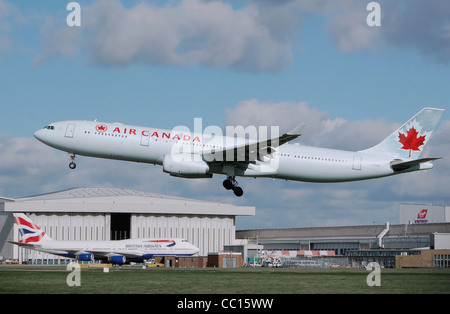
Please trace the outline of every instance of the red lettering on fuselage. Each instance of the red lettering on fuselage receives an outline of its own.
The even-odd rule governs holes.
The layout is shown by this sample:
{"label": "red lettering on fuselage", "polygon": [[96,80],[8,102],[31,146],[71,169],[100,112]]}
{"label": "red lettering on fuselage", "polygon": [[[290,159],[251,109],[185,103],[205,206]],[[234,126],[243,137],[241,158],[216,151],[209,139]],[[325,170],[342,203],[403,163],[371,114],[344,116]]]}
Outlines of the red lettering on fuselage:
{"label": "red lettering on fuselage", "polygon": [[[191,141],[193,142],[197,141],[199,143],[201,142],[199,136],[195,136],[192,140],[192,136],[188,134],[172,134],[168,132],[169,133],[163,132],[160,137],[158,131],[153,131],[150,136],[150,130],[143,130],[140,132],[141,136],[149,137],[163,138],[175,140]],[[137,130],[135,129],[129,129],[125,128],[121,129],[120,127],[115,127],[112,133],[124,134],[133,135],[137,135]]]}

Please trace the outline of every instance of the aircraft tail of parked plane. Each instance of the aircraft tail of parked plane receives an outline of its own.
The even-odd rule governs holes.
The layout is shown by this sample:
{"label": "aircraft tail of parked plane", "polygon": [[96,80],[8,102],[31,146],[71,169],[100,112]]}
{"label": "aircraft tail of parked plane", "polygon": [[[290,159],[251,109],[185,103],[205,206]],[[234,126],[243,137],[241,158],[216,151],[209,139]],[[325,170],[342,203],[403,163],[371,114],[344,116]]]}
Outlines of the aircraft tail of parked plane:
{"label": "aircraft tail of parked plane", "polygon": [[183,239],[173,238],[168,239],[164,238],[160,239],[153,238],[133,239],[109,241],[61,241],[52,239],[38,226],[28,217],[22,213],[14,213],[14,219],[22,239],[17,242],[13,241],[7,241],[13,244],[46,253],[53,254],[69,258],[74,258],[82,261],[105,260],[117,264],[121,264],[133,261],[143,261],[158,256],[192,256],[199,252],[199,249],[195,246]]}
{"label": "aircraft tail of parked plane", "polygon": [[32,246],[44,243],[43,242],[51,241],[53,240],[32,221],[25,214],[21,213],[15,213],[14,216],[15,222],[18,228],[20,234],[22,238],[19,242],[15,243],[16,244],[26,246]]}
{"label": "aircraft tail of parked plane", "polygon": [[75,169],[75,156],[79,155],[147,163],[161,165],[164,172],[176,177],[187,178],[211,178],[214,174],[227,175],[223,185],[225,189],[233,191],[236,196],[243,196],[243,191],[236,181],[236,177],[261,177],[310,182],[345,182],[378,178],[432,168],[432,161],[440,158],[419,158],[422,152],[444,111],[443,109],[424,108],[384,140],[373,147],[358,151],[348,151],[292,144],[288,143],[302,135],[305,125],[301,124],[291,131],[280,136],[276,134],[269,138],[246,138],[246,134],[237,135],[215,136],[169,130],[94,121],[63,121],[53,123],[35,132],[35,137],[45,144],[57,149],[68,152],[71,159],[70,168]]}

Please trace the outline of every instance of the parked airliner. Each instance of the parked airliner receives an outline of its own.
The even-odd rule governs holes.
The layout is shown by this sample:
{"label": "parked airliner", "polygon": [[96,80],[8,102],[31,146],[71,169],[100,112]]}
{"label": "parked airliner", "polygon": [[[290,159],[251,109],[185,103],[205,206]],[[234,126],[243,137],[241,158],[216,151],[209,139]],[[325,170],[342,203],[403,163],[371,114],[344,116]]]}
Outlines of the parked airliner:
{"label": "parked airliner", "polygon": [[51,238],[42,230],[28,217],[22,213],[14,213],[14,218],[20,234],[22,238],[19,242],[7,241],[11,243],[20,246],[29,248],[34,250],[84,261],[104,260],[116,264],[123,264],[132,261],[142,261],[150,259],[156,256],[191,256],[199,253],[199,248],[195,246],[183,239],[174,238],[166,239],[167,238],[159,239],[150,238],[104,241],[65,241],[55,240]]}
{"label": "parked airliner", "polygon": [[211,178],[214,173],[228,176],[223,185],[226,189],[231,190],[238,196],[243,196],[243,189],[237,185],[236,176],[249,177],[265,177],[298,181],[317,182],[338,182],[353,181],[377,178],[432,168],[432,161],[440,158],[418,158],[431,136],[444,111],[443,109],[424,108],[404,124],[376,146],[355,152],[306,146],[286,143],[302,135],[305,125],[303,124],[280,136],[244,136],[194,133],[187,131],[160,129],[94,121],[65,121],[52,123],[34,133],[35,137],[42,142],[52,147],[69,153],[71,160],[69,165],[72,170],[76,167],[74,160],[76,155],[140,162],[162,165],[163,171],[173,176],[188,178]]}

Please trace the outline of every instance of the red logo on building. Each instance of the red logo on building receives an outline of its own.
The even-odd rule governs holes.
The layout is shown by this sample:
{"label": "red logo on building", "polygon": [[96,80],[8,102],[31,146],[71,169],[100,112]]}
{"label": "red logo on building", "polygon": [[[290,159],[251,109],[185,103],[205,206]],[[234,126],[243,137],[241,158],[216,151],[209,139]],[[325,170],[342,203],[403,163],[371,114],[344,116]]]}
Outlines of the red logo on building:
{"label": "red logo on building", "polygon": [[423,219],[426,218],[427,212],[429,210],[425,209],[422,209],[420,213],[419,211],[417,218],[419,219]]}
{"label": "red logo on building", "polygon": [[97,132],[100,132],[101,133],[106,131],[107,130],[107,126],[103,124],[98,124],[96,127]]}

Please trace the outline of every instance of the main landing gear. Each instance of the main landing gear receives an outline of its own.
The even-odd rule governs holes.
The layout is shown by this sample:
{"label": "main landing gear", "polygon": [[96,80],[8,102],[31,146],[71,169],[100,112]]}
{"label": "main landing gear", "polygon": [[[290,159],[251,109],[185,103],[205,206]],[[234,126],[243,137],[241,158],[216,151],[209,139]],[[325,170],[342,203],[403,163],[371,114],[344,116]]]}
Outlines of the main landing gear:
{"label": "main landing gear", "polygon": [[239,197],[243,195],[243,189],[240,187],[238,185],[237,181],[236,181],[234,176],[230,176],[225,180],[223,181],[223,185],[225,189],[229,190],[232,189],[235,195]]}
{"label": "main landing gear", "polygon": [[70,158],[71,158],[71,162],[69,164],[69,168],[71,169],[75,169],[76,167],[76,163],[74,162],[75,158],[75,154],[69,154]]}

